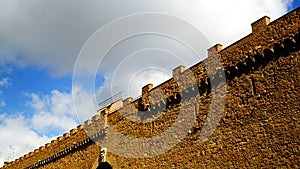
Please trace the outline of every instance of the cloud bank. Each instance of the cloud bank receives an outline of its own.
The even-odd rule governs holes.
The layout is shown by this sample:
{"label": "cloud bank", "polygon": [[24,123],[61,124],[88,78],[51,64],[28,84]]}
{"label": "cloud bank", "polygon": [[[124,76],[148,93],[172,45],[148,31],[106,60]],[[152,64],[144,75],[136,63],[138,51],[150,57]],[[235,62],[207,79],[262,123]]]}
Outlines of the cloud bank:
{"label": "cloud bank", "polygon": [[108,22],[120,17],[134,13],[143,12],[161,12],[180,17],[184,19],[197,27],[209,40],[213,44],[220,42],[226,46],[250,32],[250,24],[264,15],[268,15],[274,20],[286,12],[291,0],[225,0],[227,1],[217,0],[203,1],[191,0],[187,2],[176,0],[168,0],[163,2],[156,0],[139,1],[129,0],[120,2],[116,0],[108,1],[91,1],[69,0],[35,1],[25,2],[17,0],[11,0],[9,1],[1,1],[0,22],[1,27],[0,32],[0,53],[2,65],[11,63],[19,66],[36,65],[43,68],[48,69],[53,76],[62,76],[72,73],[74,64],[79,53],[83,45],[92,34]]}

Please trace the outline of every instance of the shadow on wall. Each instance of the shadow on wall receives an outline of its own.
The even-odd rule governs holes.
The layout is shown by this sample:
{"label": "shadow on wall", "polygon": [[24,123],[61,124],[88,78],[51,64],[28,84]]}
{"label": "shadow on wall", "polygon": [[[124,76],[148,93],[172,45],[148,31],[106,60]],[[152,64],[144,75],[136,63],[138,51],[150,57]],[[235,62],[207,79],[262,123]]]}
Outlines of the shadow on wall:
{"label": "shadow on wall", "polygon": [[101,162],[97,168],[98,169],[112,169],[112,166],[107,162]]}

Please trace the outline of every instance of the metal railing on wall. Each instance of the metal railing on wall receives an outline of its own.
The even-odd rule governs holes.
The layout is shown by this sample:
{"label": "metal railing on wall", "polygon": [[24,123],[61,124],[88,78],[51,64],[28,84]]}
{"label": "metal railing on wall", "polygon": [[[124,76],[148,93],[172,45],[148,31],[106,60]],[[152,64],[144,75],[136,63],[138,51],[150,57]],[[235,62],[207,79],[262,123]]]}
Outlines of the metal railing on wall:
{"label": "metal railing on wall", "polygon": [[112,103],[116,102],[116,101],[124,99],[122,98],[123,96],[123,91],[120,92],[110,97],[103,101],[98,104],[99,109],[103,108],[111,104]]}

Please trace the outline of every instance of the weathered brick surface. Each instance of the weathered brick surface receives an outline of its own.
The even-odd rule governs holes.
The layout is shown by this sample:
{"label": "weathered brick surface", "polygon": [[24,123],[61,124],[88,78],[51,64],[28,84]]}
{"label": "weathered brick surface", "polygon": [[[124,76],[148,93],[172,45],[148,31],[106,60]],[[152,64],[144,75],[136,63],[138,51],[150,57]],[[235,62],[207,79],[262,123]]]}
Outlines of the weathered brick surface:
{"label": "weathered brick surface", "polygon": [[[189,69],[195,77],[190,77],[190,73],[182,67],[173,70],[173,78],[154,88],[144,88],[142,97],[134,101],[130,98],[124,101],[123,106],[120,110],[113,112],[101,110],[109,125],[120,133],[128,136],[140,138],[157,136],[167,130],[177,119],[182,105],[187,103],[196,104],[189,96],[199,89],[200,94],[197,99],[197,117],[192,128],[193,133],[187,136],[178,144],[164,154],[149,158],[127,158],[108,152],[106,159],[114,168],[300,168],[300,143],[299,139],[300,127],[299,121],[300,111],[300,22],[300,8],[299,8],[269,24],[269,19],[265,17],[252,24],[252,33],[239,41],[220,51],[220,46],[214,46],[217,52],[216,56],[222,59],[222,64],[227,80],[211,87],[211,82],[221,75],[219,70],[209,68],[209,63],[216,64],[214,57],[210,56],[205,60],[193,66]],[[99,156],[99,147],[91,141],[87,135],[99,138],[105,125],[101,120],[101,116],[96,115],[92,119],[76,129],[53,141],[49,144],[8,164],[4,168],[96,168]],[[203,143],[199,143],[200,133],[209,116],[208,111],[212,109],[210,113],[215,114],[220,109],[219,104],[211,108],[212,93],[219,94],[223,92],[222,85],[226,85],[226,104],[221,120],[211,116],[210,121],[218,120],[219,124],[214,133]],[[160,116],[153,122],[141,123],[132,121],[123,117],[124,113],[128,117],[133,117],[138,114],[144,120],[148,118],[149,111]],[[209,50],[209,55],[214,55],[213,51]],[[147,110],[140,113],[136,110]],[[84,129],[89,132],[85,133]]]}

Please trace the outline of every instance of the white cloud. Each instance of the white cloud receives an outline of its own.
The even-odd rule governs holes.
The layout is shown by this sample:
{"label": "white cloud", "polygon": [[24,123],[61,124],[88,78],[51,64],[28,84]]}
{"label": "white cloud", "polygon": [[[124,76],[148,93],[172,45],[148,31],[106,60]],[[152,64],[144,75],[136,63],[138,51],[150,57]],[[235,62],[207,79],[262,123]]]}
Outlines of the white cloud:
{"label": "white cloud", "polygon": [[39,133],[43,133],[47,134],[47,129],[54,129],[61,132],[67,131],[77,126],[77,122],[76,118],[77,118],[73,107],[72,96],[70,93],[63,93],[57,90],[53,90],[50,94],[46,95],[40,95],[33,93],[27,94],[30,98],[30,102],[26,103],[34,110],[33,118],[32,116],[31,122],[32,128],[39,132]]}
{"label": "white cloud", "polygon": [[98,107],[94,100],[95,98],[95,94],[89,90],[87,90],[83,88],[80,86],[73,86],[72,97],[73,95],[73,102],[75,109],[76,114],[80,123],[83,123],[84,121],[89,119],[97,113]]}
{"label": "white cloud", "polygon": [[[97,90],[97,99],[102,100],[115,94],[123,90],[123,96],[126,97],[130,96],[132,97],[136,97],[141,94],[141,88],[147,84],[151,83],[155,86],[172,77],[172,70],[179,65],[188,65],[190,66],[199,60],[192,51],[187,48],[182,46],[179,42],[174,42],[171,39],[151,36],[147,37],[146,36],[128,40],[128,44],[133,44],[133,42],[140,45],[131,46],[129,45],[123,45],[117,46],[104,58],[99,66],[99,72],[104,75],[105,81],[103,85]],[[122,50],[121,54],[117,53]],[[148,40],[148,43],[144,42]],[[161,49],[162,45],[164,49]]]}
{"label": "white cloud", "polygon": [[7,77],[6,77],[0,80],[0,87],[6,87],[10,85],[11,85],[11,79]]}
{"label": "white cloud", "polygon": [[0,143],[1,147],[0,152],[0,166],[2,166],[4,161],[11,161],[18,157],[19,157],[40,146],[48,142],[52,139],[44,135],[40,136],[29,127],[28,122],[22,115],[20,115],[13,117],[6,115],[1,115],[0,118]]}
{"label": "white cloud", "polygon": [[268,15],[273,19],[275,19],[287,11],[287,7],[291,4],[291,0],[225,0],[227,1],[219,0],[201,1],[193,0],[189,1],[169,0],[163,2],[156,0],[139,1],[141,2],[129,0],[122,2],[114,0],[110,1],[93,1],[67,0],[63,2],[59,0],[45,1],[36,1],[24,2],[16,0],[1,1],[0,22],[2,26],[0,32],[1,45],[0,52],[2,62],[7,63],[13,63],[20,66],[25,66],[29,64],[34,64],[46,68],[54,75],[60,76],[72,73],[73,67],[77,56],[85,41],[97,30],[105,24],[112,20],[122,16],[138,12],[163,12],[183,18],[194,25],[208,37],[209,41],[213,44],[219,42],[223,43],[225,46],[235,41],[250,32],[250,23],[264,15]]}

